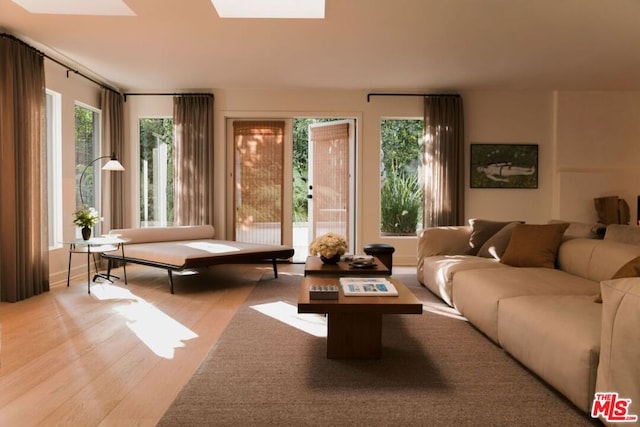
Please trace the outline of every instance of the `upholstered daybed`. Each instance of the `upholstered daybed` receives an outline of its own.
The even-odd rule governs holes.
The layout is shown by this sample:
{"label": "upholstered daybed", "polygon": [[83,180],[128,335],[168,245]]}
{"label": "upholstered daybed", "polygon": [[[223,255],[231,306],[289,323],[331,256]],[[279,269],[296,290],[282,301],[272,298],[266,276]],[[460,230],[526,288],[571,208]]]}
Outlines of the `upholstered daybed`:
{"label": "upholstered daybed", "polygon": [[[110,231],[109,235],[117,235],[123,238],[129,239],[124,248],[124,259],[128,262],[166,269],[168,273],[171,293],[174,293],[172,272],[188,269],[200,268],[218,264],[263,262],[268,259],[272,262],[274,273],[277,279],[277,260],[285,260],[291,258],[295,252],[293,248],[281,245],[258,244],[214,239],[214,227],[210,225],[186,226],[116,229]],[[109,261],[109,275],[113,261],[123,261],[123,254],[107,253],[101,255]]]}

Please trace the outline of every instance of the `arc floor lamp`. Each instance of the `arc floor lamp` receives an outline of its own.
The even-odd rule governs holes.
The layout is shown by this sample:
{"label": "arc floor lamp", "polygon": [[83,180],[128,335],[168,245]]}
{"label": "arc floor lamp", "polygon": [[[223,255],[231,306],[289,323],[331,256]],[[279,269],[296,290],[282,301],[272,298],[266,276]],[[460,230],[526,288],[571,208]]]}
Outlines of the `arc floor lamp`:
{"label": "arc floor lamp", "polygon": [[102,170],[113,171],[124,171],[125,169],[122,165],[117,159],[114,151],[110,156],[108,155],[99,157],[90,162],[84,169],[81,175],[79,182],[79,191],[81,202],[84,206],[84,200],[82,190],[82,182],[86,172],[87,172],[88,168],[98,161],[103,159],[110,158],[110,159],[102,168]]}

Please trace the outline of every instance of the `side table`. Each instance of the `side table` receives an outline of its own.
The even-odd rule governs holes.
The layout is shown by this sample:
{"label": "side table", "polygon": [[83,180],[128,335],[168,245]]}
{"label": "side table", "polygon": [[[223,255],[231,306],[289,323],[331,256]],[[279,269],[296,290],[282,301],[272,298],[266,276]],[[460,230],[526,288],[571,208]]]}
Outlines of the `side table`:
{"label": "side table", "polygon": [[[127,284],[125,256],[124,251],[124,245],[130,241],[130,239],[113,236],[91,238],[87,240],[79,239],[63,243],[69,245],[69,258],[68,269],[67,288],[70,284],[70,278],[71,258],[74,253],[87,253],[87,266],[88,292],[90,295],[90,283],[100,277],[112,282],[111,277],[117,277],[110,274],[110,267],[107,274],[101,273],[99,271],[95,255],[106,252],[116,251],[120,248],[122,256],[125,285]],[[95,273],[92,281],[91,277],[91,258],[92,254],[94,259]]]}

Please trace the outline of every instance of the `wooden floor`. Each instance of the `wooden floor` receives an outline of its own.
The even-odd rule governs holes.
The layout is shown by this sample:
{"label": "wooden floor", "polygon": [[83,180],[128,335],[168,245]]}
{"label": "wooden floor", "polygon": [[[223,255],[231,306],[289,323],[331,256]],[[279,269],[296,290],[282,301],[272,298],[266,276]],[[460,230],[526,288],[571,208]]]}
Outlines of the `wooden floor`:
{"label": "wooden floor", "polygon": [[[255,266],[216,266],[198,274],[175,277],[176,294],[169,293],[167,273],[163,270],[140,266],[127,267],[129,286],[118,280],[115,285],[93,284],[91,296],[87,294],[86,278],[77,278],[70,287],[59,286],[46,293],[21,302],[0,304],[0,426],[43,426],[54,425],[77,426],[154,426],[216,341],[238,308],[244,301],[262,275],[271,273],[270,264]],[[281,265],[279,271],[297,273],[304,269],[299,265]]]}
{"label": "wooden floor", "polygon": [[[46,293],[17,303],[0,303],[0,426],[154,426],[192,375],[261,277],[272,275],[271,265],[266,264],[257,266],[237,265],[217,266],[193,275],[174,276],[176,294],[170,294],[165,270],[133,265],[128,267],[128,287],[118,280],[115,285],[93,283],[91,296],[87,294],[87,285],[85,276],[73,280],[70,287],[58,286]],[[279,273],[302,275],[304,267],[299,264],[279,265]],[[399,274],[416,273],[413,267],[393,269]],[[123,274],[121,268],[114,273]]]}

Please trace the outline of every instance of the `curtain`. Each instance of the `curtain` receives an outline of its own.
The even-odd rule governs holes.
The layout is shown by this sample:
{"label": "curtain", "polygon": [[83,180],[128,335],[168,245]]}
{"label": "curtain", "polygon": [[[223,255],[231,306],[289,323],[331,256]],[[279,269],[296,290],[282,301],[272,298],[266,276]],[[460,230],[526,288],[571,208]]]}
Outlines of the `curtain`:
{"label": "curtain", "polygon": [[424,108],[424,155],[423,159],[424,181],[424,196],[423,223],[425,227],[462,225],[464,221],[464,126],[462,97],[455,95],[443,95],[439,96],[426,96]]}
{"label": "curtain", "polygon": [[[103,121],[103,151],[104,155],[115,153],[118,160],[123,164],[124,144],[124,100],[121,94],[103,87],[101,95],[101,106]],[[104,225],[106,231],[113,229],[124,228],[124,205],[123,201],[124,189],[124,184],[123,173],[109,173],[109,179],[105,180],[103,198],[103,208],[105,212],[109,212],[110,223]]]}
{"label": "curtain", "polygon": [[200,225],[213,223],[213,147],[213,104],[214,100],[212,95],[195,95],[191,96],[178,96],[174,97],[173,117],[174,121],[174,183],[175,187],[174,204],[174,217],[177,225]]}
{"label": "curtain", "polygon": [[16,302],[49,290],[48,249],[47,172],[45,126],[45,80],[43,56],[33,48],[10,36],[0,35],[0,124],[0,236],[0,301]]}

